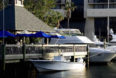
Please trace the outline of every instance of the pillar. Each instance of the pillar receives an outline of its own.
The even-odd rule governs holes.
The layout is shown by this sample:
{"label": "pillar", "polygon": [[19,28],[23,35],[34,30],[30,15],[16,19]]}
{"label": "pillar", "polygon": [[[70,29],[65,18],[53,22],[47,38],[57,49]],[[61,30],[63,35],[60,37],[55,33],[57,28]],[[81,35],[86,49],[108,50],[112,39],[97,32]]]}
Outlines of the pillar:
{"label": "pillar", "polygon": [[86,36],[91,40],[93,41],[94,39],[95,29],[94,22],[94,18],[88,18],[86,19],[85,28],[85,36]]}

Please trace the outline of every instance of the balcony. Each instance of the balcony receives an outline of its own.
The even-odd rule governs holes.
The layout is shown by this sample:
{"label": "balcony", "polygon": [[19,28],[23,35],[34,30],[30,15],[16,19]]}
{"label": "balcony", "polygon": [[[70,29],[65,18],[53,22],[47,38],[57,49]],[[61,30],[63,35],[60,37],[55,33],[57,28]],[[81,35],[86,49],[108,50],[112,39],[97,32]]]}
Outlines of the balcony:
{"label": "balcony", "polygon": [[[88,4],[93,4],[91,5],[96,4],[108,4],[108,0],[88,0]],[[109,0],[109,4],[116,4],[116,0]]]}
{"label": "balcony", "polygon": [[106,16],[116,17],[116,9],[87,9],[87,13],[86,16],[89,17],[108,17]]}
{"label": "balcony", "polygon": [[100,4],[103,3],[101,4],[108,3],[108,0],[88,0],[88,3],[91,4]]}
{"label": "balcony", "polygon": [[[95,9],[108,9],[108,4],[95,4],[91,6],[88,8]],[[109,4],[109,8],[111,9],[113,9],[111,8],[116,9],[116,4]]]}

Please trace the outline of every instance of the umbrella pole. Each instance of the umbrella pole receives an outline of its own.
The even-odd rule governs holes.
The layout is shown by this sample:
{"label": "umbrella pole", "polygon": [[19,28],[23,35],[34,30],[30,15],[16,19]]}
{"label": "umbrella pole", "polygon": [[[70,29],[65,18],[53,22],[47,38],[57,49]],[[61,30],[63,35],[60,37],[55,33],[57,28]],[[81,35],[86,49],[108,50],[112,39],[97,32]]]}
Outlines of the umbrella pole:
{"label": "umbrella pole", "polygon": [[26,41],[24,36],[23,41],[24,45],[25,44],[25,40]]}
{"label": "umbrella pole", "polygon": [[49,44],[49,38],[47,38],[47,44]]}

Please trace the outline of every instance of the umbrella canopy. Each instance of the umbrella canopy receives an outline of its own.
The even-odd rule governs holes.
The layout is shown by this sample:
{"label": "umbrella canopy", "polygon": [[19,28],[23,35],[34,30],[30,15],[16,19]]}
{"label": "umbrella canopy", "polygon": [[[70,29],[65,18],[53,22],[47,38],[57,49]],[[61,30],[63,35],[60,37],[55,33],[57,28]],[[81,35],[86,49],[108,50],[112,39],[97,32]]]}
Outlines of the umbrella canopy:
{"label": "umbrella canopy", "polygon": [[16,37],[32,37],[34,35],[32,34],[16,34]]}
{"label": "umbrella canopy", "polygon": [[38,32],[33,35],[33,37],[39,37],[50,38],[52,36],[50,35],[49,35],[41,31]]}
{"label": "umbrella canopy", "polygon": [[15,37],[15,35],[7,31],[0,31],[0,38],[13,37]]}

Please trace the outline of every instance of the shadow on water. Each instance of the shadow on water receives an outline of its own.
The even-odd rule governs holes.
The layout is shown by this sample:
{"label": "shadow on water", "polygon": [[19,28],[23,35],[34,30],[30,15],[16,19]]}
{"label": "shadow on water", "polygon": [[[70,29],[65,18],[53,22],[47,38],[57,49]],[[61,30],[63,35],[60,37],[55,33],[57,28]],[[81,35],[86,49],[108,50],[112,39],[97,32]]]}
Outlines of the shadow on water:
{"label": "shadow on water", "polygon": [[[90,65],[89,69],[86,69],[82,71],[77,70],[71,71],[54,72],[50,72],[42,73],[37,72],[36,70],[31,63],[26,63],[20,62],[22,63],[11,64],[7,64],[6,69],[5,76],[4,78],[116,78],[116,63],[111,63],[107,65],[95,65],[97,64],[93,65]],[[2,78],[4,77],[0,77],[1,78]]]}
{"label": "shadow on water", "polygon": [[32,64],[27,62],[23,63],[25,62],[21,62],[19,63],[15,63],[11,64],[13,63],[9,64],[6,64],[6,69],[4,77],[3,74],[0,73],[1,75],[0,74],[1,77],[0,78],[37,78],[36,75],[36,71]]}
{"label": "shadow on water", "polygon": [[110,64],[105,65],[107,64],[97,65],[99,64],[95,65],[91,65],[89,69],[88,71],[87,69],[87,72],[88,78],[116,78],[116,63],[108,63]]}

